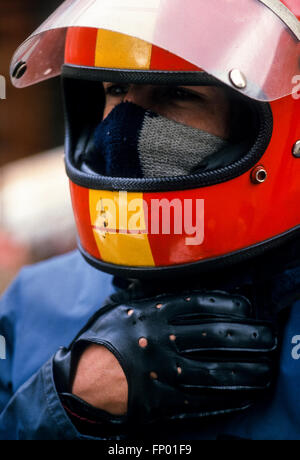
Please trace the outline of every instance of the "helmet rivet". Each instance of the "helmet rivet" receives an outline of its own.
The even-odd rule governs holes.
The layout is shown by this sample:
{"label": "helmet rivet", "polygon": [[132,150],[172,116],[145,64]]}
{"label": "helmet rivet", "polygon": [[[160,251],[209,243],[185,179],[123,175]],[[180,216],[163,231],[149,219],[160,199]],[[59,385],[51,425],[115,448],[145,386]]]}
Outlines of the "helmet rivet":
{"label": "helmet rivet", "polygon": [[300,140],[299,140],[294,144],[292,152],[294,157],[299,158],[300,158]]}
{"label": "helmet rivet", "polygon": [[252,170],[251,175],[251,181],[255,184],[260,184],[266,181],[267,177],[267,172],[263,166],[258,166]]}
{"label": "helmet rivet", "polygon": [[241,89],[245,89],[247,86],[247,80],[245,75],[238,69],[234,69],[230,71],[229,76],[231,82],[236,88]]}
{"label": "helmet rivet", "polygon": [[27,67],[26,62],[22,61],[20,61],[15,67],[12,74],[12,77],[16,79],[20,79],[24,75],[27,70]]}

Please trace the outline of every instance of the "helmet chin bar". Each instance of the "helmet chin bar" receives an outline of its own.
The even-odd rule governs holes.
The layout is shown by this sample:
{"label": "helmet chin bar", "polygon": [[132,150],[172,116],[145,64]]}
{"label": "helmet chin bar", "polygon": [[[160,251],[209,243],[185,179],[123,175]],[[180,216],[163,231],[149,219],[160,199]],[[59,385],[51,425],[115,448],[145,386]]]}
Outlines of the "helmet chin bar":
{"label": "helmet chin bar", "polygon": [[148,281],[155,280],[168,280],[179,279],[188,281],[201,275],[201,279],[206,278],[211,281],[212,273],[220,272],[225,270],[224,275],[231,269],[236,270],[238,274],[243,265],[245,269],[249,268],[249,263],[254,259],[253,263],[260,268],[265,265],[268,270],[277,270],[280,272],[289,266],[293,267],[295,263],[299,263],[300,245],[299,241],[300,231],[300,225],[278,236],[239,251],[218,257],[187,264],[161,267],[128,267],[106,263],[94,258],[83,249],[80,242],[78,240],[78,247],[80,252],[87,262],[95,268],[110,274],[126,279],[135,279]]}

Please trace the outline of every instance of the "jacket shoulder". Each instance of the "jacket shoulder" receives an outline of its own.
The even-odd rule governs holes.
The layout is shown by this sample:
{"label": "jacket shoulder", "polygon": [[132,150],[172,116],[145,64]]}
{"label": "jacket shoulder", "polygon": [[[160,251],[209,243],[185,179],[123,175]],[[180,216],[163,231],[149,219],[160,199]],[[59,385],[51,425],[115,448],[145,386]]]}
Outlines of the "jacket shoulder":
{"label": "jacket shoulder", "polygon": [[112,276],[104,273],[89,266],[77,250],[68,254],[50,259],[22,269],[16,281],[18,288],[22,293],[22,300],[26,302],[26,299],[39,301],[43,300],[47,304],[61,302],[63,298],[65,303],[73,303],[81,295],[86,294],[88,298],[92,301],[94,294],[100,296],[102,291],[105,295],[112,283]]}

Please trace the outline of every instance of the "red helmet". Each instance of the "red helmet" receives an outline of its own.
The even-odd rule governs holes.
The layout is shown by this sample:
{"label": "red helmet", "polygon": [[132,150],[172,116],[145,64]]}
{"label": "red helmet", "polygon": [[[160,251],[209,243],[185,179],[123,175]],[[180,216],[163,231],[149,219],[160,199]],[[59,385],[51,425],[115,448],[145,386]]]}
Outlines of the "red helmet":
{"label": "red helmet", "polygon": [[[258,255],[298,234],[300,230],[300,125],[299,120],[300,98],[300,5],[298,0],[166,0],[97,0],[93,2],[87,0],[67,1],[16,51],[11,68],[12,80],[15,86],[22,87],[62,73],[66,111],[66,163],[79,239],[79,249],[89,262],[102,270],[128,277],[142,277],[165,273],[169,274],[205,270]],[[104,105],[101,81],[180,85],[220,85],[249,107],[253,118],[246,151],[239,158],[208,171],[178,177],[146,178],[107,177],[84,164],[82,153],[93,130],[99,121],[99,107]],[[167,230],[161,222],[162,217],[168,220]]]}

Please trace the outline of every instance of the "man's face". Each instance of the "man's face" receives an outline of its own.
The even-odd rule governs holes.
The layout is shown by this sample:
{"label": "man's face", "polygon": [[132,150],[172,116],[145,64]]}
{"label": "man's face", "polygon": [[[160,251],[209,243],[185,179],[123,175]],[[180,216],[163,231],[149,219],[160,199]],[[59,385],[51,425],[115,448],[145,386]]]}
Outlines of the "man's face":
{"label": "man's face", "polygon": [[230,134],[230,110],[228,98],[225,91],[221,88],[212,86],[165,86],[122,84],[108,82],[103,84],[106,97],[103,119],[105,119],[116,106],[122,102],[130,102],[157,113],[162,116],[175,121],[210,133],[224,139],[228,139]]}

